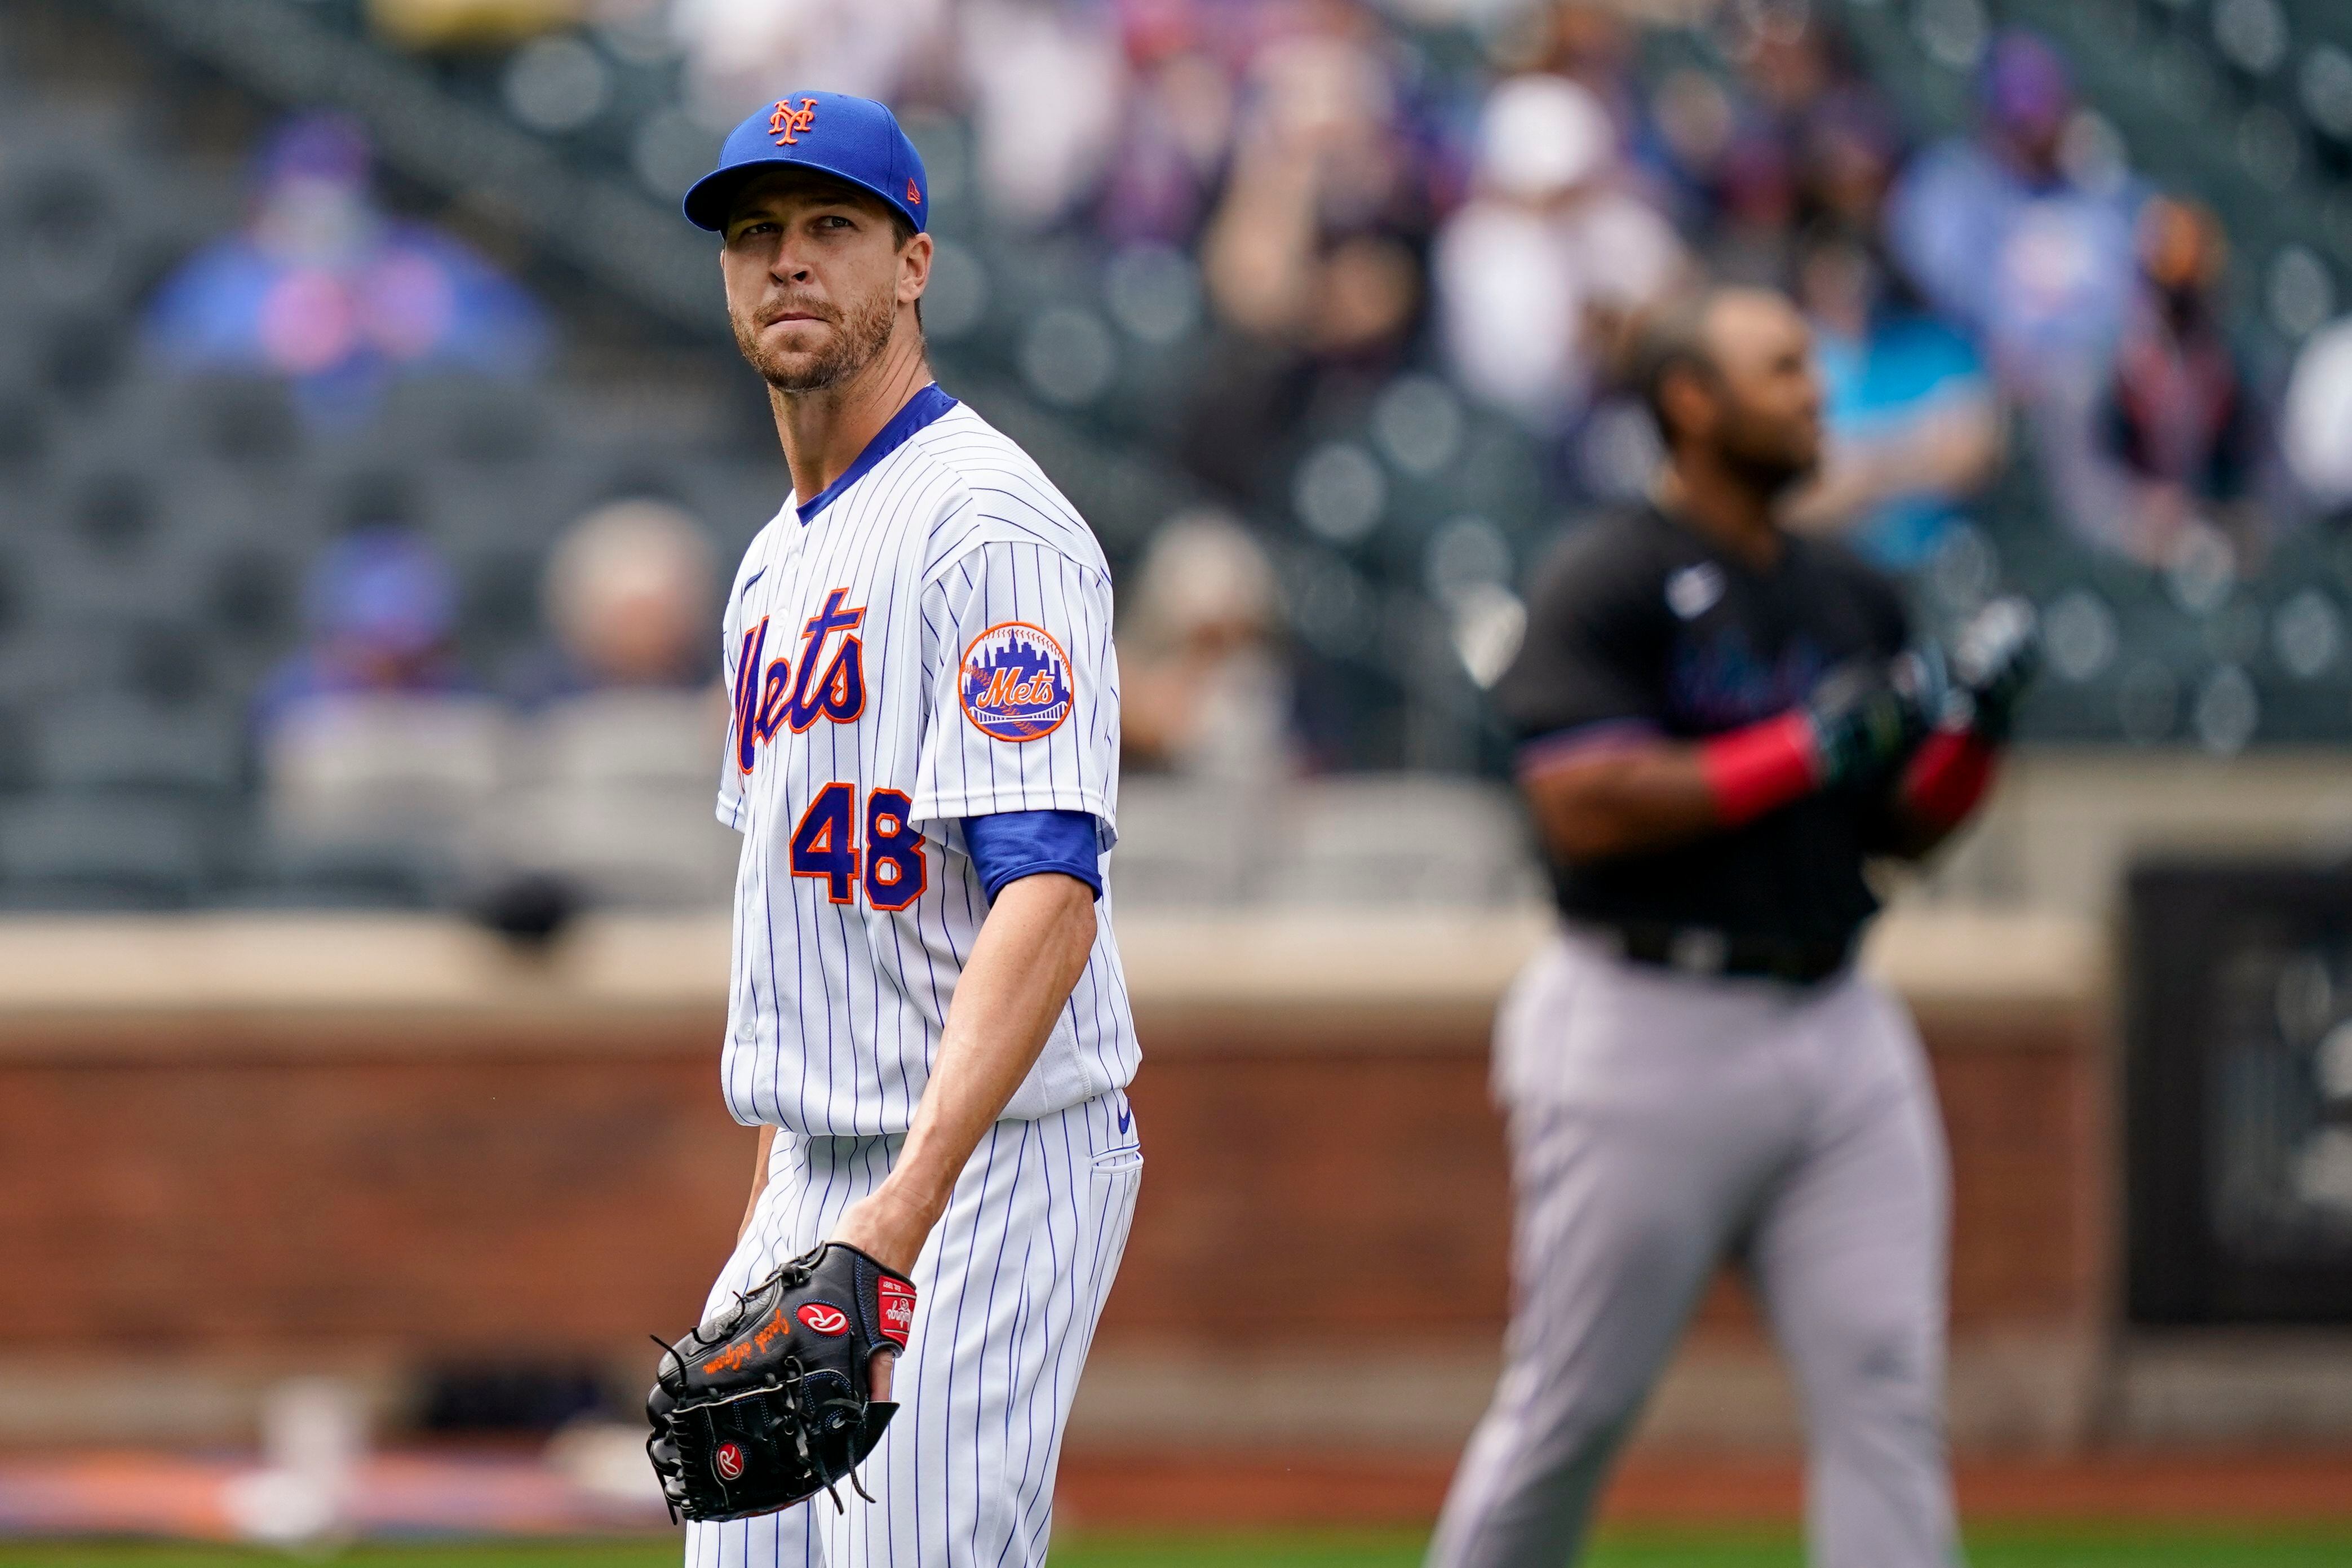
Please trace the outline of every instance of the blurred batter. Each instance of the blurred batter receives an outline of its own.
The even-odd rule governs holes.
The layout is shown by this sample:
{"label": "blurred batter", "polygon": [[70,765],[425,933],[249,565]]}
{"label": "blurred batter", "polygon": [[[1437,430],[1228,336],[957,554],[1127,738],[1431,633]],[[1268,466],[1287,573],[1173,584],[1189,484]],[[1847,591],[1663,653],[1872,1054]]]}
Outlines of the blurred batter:
{"label": "blurred batter", "polygon": [[1795,1370],[1810,1434],[1812,1560],[1825,1568],[1948,1568],[1957,1552],[1943,1424],[1948,1178],[1939,1121],[1921,1046],[1901,1005],[1852,966],[1859,931],[1877,907],[1862,874],[1867,857],[1921,855],[1954,829],[1979,798],[2032,647],[2031,618],[2005,604],[1979,618],[1954,656],[1962,681],[1947,686],[1933,650],[1916,650],[1895,588],[1840,547],[1781,532],[1775,501],[1819,463],[1822,400],[1802,319],[1777,294],[1724,289],[1654,324],[1640,373],[1670,457],[1652,503],[1577,531],[1533,586],[1527,641],[1496,695],[1520,738],[1519,779],[1548,852],[1564,928],[1517,980],[1498,1021],[1496,1078],[1509,1115],[1516,1192],[1516,1304],[1501,1384],[1458,1471],[1428,1560],[1438,1568],[1554,1568],[1579,1557],[1600,1485],[1703,1289],[1726,1256],[1745,1262]]}

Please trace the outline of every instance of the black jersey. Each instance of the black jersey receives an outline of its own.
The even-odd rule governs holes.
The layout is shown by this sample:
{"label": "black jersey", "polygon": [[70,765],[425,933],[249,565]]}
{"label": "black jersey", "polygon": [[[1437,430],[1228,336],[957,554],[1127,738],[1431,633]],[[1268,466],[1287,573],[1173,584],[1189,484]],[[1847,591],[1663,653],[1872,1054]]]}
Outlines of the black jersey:
{"label": "black jersey", "polygon": [[[1525,643],[1496,689],[1496,702],[1520,739],[1523,766],[1540,766],[1546,755],[1636,733],[1696,740],[1769,718],[1805,698],[1826,671],[1854,658],[1891,658],[1906,645],[1906,615],[1895,585],[1840,546],[1792,536],[1774,567],[1760,571],[1654,508],[1645,507],[1579,528],[1542,567],[1531,589]],[[1708,927],[1733,936],[1819,944],[1844,942],[1878,907],[1863,877],[1863,863],[1885,832],[1882,789],[1814,794],[1743,826],[1658,851],[1551,868],[1559,905],[1571,918]]]}

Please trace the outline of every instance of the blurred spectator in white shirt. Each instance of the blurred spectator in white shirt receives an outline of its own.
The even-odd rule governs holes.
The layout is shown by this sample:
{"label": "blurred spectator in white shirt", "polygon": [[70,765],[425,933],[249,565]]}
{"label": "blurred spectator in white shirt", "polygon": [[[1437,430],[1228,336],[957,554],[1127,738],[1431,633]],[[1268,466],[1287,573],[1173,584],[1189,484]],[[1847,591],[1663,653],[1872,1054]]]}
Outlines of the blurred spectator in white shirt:
{"label": "blurred spectator in white shirt", "polygon": [[725,127],[789,89],[814,89],[890,100],[899,86],[940,44],[950,5],[941,0],[671,0],[670,30],[687,54],[692,92],[702,118],[714,127]]}
{"label": "blurred spectator in white shirt", "polygon": [[2280,437],[2284,456],[2294,479],[2315,503],[2331,512],[2352,508],[2352,316],[2346,316],[2319,330],[2305,343],[2295,361],[2284,402]]}
{"label": "blurred spectator in white shirt", "polygon": [[[1538,0],[1516,28],[1497,38],[1496,64],[1504,75],[1538,74],[1564,78],[1584,88],[1609,112],[1622,142],[1631,142],[1643,121],[1640,88],[1633,72],[1639,41],[1622,0]],[[1515,9],[1511,0],[1468,0],[1493,14]]]}
{"label": "blurred spectator in white shirt", "polygon": [[667,502],[640,499],[614,501],[573,522],[549,559],[544,583],[544,608],[554,645],[533,658],[511,684],[520,697],[538,703],[604,689],[706,690],[716,677],[709,646],[715,562],[709,535],[693,517]]}
{"label": "blurred spectator in white shirt", "polygon": [[1118,637],[1122,689],[1123,754],[1139,768],[1226,784],[1269,784],[1288,776],[1295,767],[1290,738],[1292,684],[1278,651],[1278,608],[1274,574],[1264,551],[1243,527],[1220,512],[1181,513],[1156,531],[1135,577]]}
{"label": "blurred spectator in white shirt", "polygon": [[955,8],[962,75],[977,140],[976,168],[990,213],[1023,227],[1043,227],[1062,217],[1097,185],[1117,142],[1127,76],[1118,37],[1109,7],[1073,6],[1048,0],[965,0]]}
{"label": "blurred spectator in white shirt", "polygon": [[1433,266],[1438,310],[1446,347],[1466,389],[1540,433],[1559,432],[1582,409],[1616,331],[1630,314],[1668,295],[1686,277],[1687,260],[1674,230],[1655,210],[1620,187],[1617,132],[1602,105],[1585,88],[1559,77],[1517,77],[1496,86],[1483,109],[1477,162],[1477,194],[1440,231]]}
{"label": "blurred spectator in white shirt", "polygon": [[716,563],[709,539],[695,519],[666,502],[632,499],[599,508],[573,524],[550,558],[545,584],[546,614],[557,645],[543,698],[518,735],[488,840],[507,874],[601,904],[671,905],[716,904],[728,889],[738,845],[711,815],[712,767],[721,750],[728,712],[711,654]]}

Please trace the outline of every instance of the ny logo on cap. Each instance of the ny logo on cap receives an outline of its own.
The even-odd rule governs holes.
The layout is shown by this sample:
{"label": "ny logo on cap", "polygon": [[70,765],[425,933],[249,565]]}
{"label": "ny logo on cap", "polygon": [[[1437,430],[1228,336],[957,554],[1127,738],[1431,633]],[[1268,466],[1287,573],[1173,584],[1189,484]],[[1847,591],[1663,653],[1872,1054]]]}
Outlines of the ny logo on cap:
{"label": "ny logo on cap", "polygon": [[779,145],[797,144],[797,133],[811,130],[818,100],[808,96],[799,100],[801,106],[797,110],[788,107],[788,100],[776,100],[768,128]]}

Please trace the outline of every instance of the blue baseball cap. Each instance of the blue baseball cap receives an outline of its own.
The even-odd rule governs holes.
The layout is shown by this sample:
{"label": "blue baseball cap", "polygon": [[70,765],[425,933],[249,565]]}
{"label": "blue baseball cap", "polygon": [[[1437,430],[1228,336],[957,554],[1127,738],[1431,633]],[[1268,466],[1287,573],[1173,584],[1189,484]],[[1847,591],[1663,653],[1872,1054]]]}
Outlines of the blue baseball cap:
{"label": "blue baseball cap", "polygon": [[927,228],[928,182],[920,157],[887,107],[873,100],[826,92],[793,92],[744,120],[724,139],[716,169],[694,184],[683,200],[684,216],[698,226],[715,232],[723,228],[730,201],[741,183],[770,168],[798,166],[825,174],[872,193],[907,218],[918,232]]}

